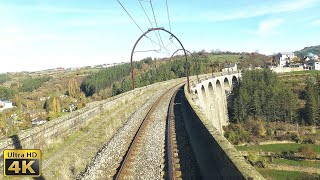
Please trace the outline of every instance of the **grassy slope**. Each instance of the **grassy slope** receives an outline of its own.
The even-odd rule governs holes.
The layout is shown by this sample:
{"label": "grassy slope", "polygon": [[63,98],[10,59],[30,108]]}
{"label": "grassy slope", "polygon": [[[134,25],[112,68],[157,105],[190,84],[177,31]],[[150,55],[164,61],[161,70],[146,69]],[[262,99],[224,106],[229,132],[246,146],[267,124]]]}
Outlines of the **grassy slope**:
{"label": "grassy slope", "polygon": [[[263,145],[245,146],[236,146],[236,148],[240,151],[259,151],[261,150],[267,152],[271,152],[280,153],[284,151],[292,151],[296,152],[301,147],[305,145],[303,144],[271,144],[269,145]],[[320,145],[310,144],[315,152],[320,153]]]}
{"label": "grassy slope", "polygon": [[275,159],[274,158],[273,163],[278,164],[283,164],[295,166],[306,166],[320,168],[320,163],[315,161],[310,161],[300,160],[296,160],[282,159],[278,158],[280,159]]}
{"label": "grassy slope", "polygon": [[302,74],[306,75],[310,74],[314,75],[318,73],[320,74],[320,71],[318,70],[305,70],[303,71],[296,71],[284,73],[286,75],[291,75]]}
{"label": "grassy slope", "polygon": [[258,170],[262,175],[268,179],[281,180],[291,179],[295,179],[303,177],[307,175],[307,174],[302,172],[288,171],[284,171],[274,170],[259,168]]}
{"label": "grassy slope", "polygon": [[[225,59],[229,61],[230,61],[234,62],[239,60],[240,55],[215,55],[209,54],[208,56],[211,61],[217,61],[217,60],[221,62],[225,62]],[[221,58],[218,57],[223,57]]]}

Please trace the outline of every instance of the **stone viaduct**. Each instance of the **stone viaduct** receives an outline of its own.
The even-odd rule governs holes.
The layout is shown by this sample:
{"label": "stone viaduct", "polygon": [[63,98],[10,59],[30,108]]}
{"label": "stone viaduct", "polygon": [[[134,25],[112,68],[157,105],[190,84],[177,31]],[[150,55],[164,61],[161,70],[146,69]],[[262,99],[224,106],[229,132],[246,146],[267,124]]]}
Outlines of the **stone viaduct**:
{"label": "stone viaduct", "polygon": [[192,89],[193,99],[207,117],[214,127],[221,133],[223,132],[222,127],[228,125],[229,122],[228,117],[227,103],[233,86],[238,83],[241,77],[241,73],[230,73],[226,74],[222,74],[218,75],[208,78],[203,79],[200,83],[196,84]]}

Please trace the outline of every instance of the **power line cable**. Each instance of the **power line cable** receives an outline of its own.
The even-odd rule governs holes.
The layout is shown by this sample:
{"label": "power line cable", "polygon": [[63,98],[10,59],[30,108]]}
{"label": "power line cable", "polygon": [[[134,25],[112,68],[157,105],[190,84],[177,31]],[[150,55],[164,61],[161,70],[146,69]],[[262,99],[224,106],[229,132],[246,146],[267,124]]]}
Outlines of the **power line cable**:
{"label": "power line cable", "polygon": [[[155,23],[155,24],[158,29],[158,26],[155,14],[153,7],[152,0],[150,0],[150,5],[152,10]],[[164,44],[161,37],[159,30],[158,32],[162,46],[164,46]],[[164,49],[168,52],[169,52],[167,48]]]}
{"label": "power line cable", "polygon": [[150,50],[140,50],[134,51],[135,53],[140,52],[159,52],[159,50],[152,49]]}
{"label": "power line cable", "polygon": [[[119,0],[117,0],[119,4],[120,4],[123,9],[135,24],[140,30],[143,34],[144,32],[142,29],[137,23],[134,19],[122,4]],[[145,35],[145,37],[154,43],[161,47],[165,47],[164,46],[156,42],[149,37],[150,36]]]}
{"label": "power line cable", "polygon": [[[141,2],[143,0],[138,0],[139,3],[141,7],[144,12],[144,13],[148,20],[152,28],[153,28],[153,25],[150,18],[149,17],[146,11]],[[154,32],[157,38],[159,45],[160,43],[160,41],[157,33],[155,32]],[[160,48],[161,50],[161,45]]]}
{"label": "power line cable", "polygon": [[169,38],[169,39],[174,46],[178,49],[180,48],[173,42],[172,37],[171,35]]}
{"label": "power line cable", "polygon": [[168,5],[168,1],[166,0],[167,14],[169,25],[170,31],[171,33],[171,24],[169,10]]}

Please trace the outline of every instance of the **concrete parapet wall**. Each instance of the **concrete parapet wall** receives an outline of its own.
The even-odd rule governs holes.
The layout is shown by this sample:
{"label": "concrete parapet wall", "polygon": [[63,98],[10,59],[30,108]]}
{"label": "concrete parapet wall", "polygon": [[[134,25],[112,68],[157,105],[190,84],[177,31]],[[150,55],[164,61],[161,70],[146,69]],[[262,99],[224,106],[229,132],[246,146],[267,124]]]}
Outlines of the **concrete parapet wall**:
{"label": "concrete parapet wall", "polygon": [[189,94],[185,86],[184,92],[187,99],[191,107],[195,113],[197,118],[193,121],[200,121],[207,130],[212,137],[212,145],[217,146],[213,148],[215,149],[213,160],[207,160],[210,161],[215,161],[215,163],[219,164],[219,171],[220,175],[226,179],[265,179],[259,172],[254,169],[254,167],[247,163],[243,156],[239,153],[229,141],[223,136],[221,134],[214,126],[207,117],[203,111],[196,103],[192,98],[192,94]]}

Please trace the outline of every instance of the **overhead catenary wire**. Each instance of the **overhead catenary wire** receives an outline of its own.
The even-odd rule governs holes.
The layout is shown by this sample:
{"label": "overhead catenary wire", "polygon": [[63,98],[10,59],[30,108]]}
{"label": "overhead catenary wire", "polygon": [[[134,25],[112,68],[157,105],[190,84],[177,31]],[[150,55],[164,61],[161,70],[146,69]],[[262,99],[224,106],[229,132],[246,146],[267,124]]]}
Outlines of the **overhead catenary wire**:
{"label": "overhead catenary wire", "polygon": [[[150,0],[150,4],[154,19],[156,27],[158,28],[158,26],[155,14],[153,7],[152,0]],[[162,40],[160,32],[158,30],[158,32],[160,39],[162,45],[164,46],[164,44]],[[166,47],[165,49],[167,52],[168,54],[169,52],[167,48]]]}
{"label": "overhead catenary wire", "polygon": [[[138,0],[139,3],[141,7],[144,12],[144,13],[148,20],[152,28],[153,28],[153,25],[150,18],[149,17],[144,7],[141,2],[142,0]],[[157,33],[155,32],[154,32],[157,38],[159,44],[160,44],[160,40]],[[142,1],[144,2],[146,2],[146,1]],[[161,45],[160,48],[161,50]]]}
{"label": "overhead catenary wire", "polygon": [[152,49],[150,50],[140,50],[134,51],[135,53],[140,52],[159,52],[161,50]]}
{"label": "overhead catenary wire", "polygon": [[170,33],[172,31],[171,26],[170,16],[169,12],[168,1],[166,0],[167,14],[169,25]]}
{"label": "overhead catenary wire", "polygon": [[[144,32],[142,29],[130,14],[122,4],[119,0],[117,0],[119,4],[120,4],[123,9],[135,24],[140,30],[143,34]],[[164,45],[162,45],[156,42],[149,37],[150,36],[145,35],[145,37],[151,41],[159,46],[164,48]]]}
{"label": "overhead catenary wire", "polygon": [[178,49],[180,48],[173,42],[172,37],[171,35],[169,38],[169,39],[174,46]]}

